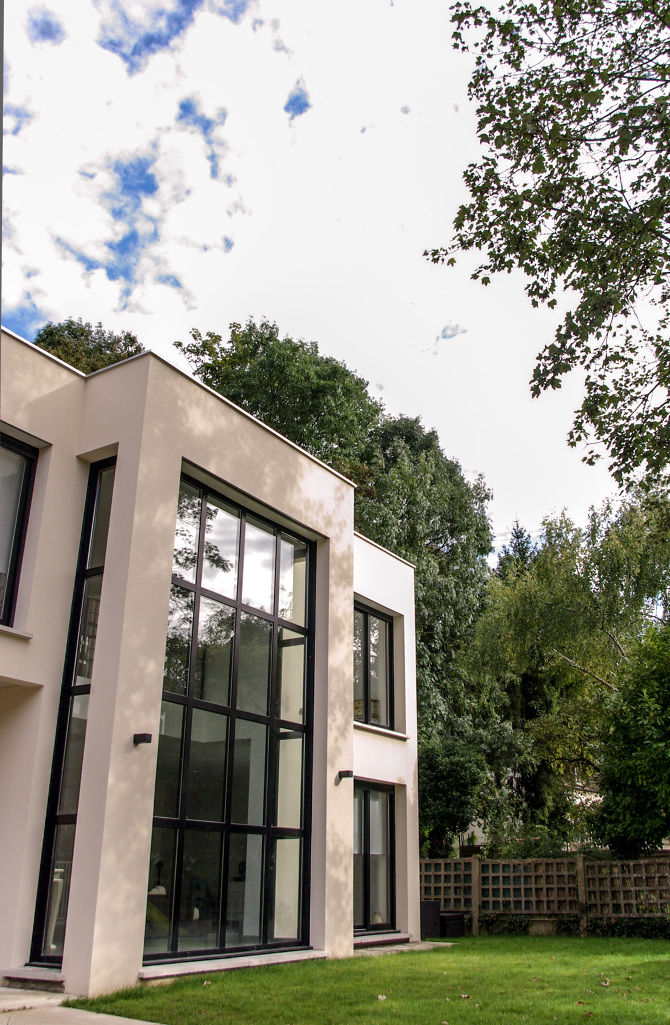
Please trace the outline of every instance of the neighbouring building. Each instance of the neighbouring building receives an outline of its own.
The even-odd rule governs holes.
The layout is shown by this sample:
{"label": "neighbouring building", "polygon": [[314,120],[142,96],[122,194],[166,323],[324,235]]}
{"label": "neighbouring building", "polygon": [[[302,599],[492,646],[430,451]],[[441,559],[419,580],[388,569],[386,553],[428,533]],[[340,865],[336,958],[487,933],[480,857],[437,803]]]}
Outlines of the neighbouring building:
{"label": "neighbouring building", "polygon": [[86,376],[22,339],[2,331],[0,412],[0,978],[61,984],[68,993],[97,994],[148,979],[235,962],[349,955],[358,937],[419,937],[419,873],[413,567],[354,532],[352,483],[229,402],[150,352]]}

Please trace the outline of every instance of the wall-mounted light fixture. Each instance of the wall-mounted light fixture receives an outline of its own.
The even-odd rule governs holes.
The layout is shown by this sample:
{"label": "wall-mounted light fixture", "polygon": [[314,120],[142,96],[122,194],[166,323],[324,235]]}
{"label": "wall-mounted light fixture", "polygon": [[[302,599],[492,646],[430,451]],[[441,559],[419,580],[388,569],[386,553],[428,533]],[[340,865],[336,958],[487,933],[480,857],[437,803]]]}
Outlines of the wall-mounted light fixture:
{"label": "wall-mounted light fixture", "polygon": [[337,779],[338,785],[343,779],[348,778],[353,778],[354,774],[353,770],[340,770],[338,773]]}
{"label": "wall-mounted light fixture", "polygon": [[136,745],[143,744],[147,744],[151,743],[152,739],[152,733],[135,733],[133,736],[133,744]]}

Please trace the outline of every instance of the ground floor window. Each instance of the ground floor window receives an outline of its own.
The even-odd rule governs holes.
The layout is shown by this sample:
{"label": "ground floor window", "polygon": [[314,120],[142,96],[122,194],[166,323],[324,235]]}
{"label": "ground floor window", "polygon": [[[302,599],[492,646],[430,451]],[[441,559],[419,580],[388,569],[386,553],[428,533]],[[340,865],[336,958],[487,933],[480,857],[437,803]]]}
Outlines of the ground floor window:
{"label": "ground floor window", "polygon": [[394,799],[393,788],[370,783],[356,782],[354,786],[354,930],[359,931],[390,929],[395,927],[394,886]]}
{"label": "ground floor window", "polygon": [[146,961],[307,944],[308,918],[311,751],[312,607],[314,557],[310,543],[249,512],[191,479],[184,478],[180,487],[159,738],[145,937]]}

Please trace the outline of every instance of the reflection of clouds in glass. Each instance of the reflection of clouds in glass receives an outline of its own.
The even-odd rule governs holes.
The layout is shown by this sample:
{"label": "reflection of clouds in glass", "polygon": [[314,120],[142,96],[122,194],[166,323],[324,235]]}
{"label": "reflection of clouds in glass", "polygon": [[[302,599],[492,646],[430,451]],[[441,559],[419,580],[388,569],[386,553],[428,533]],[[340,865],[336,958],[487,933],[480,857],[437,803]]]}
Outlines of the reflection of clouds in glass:
{"label": "reflection of clouds in glass", "polygon": [[307,546],[303,543],[290,538],[282,537],[281,541],[280,564],[279,615],[300,625],[305,625],[306,572],[307,566]]}
{"label": "reflection of clouds in glass", "polygon": [[207,504],[204,556],[202,574],[202,586],[207,589],[235,598],[237,591],[237,577],[239,538],[239,514],[222,503],[212,499]]}
{"label": "reflection of clouds in glass", "polygon": [[275,534],[248,518],[246,523],[244,553],[243,590],[242,600],[244,604],[269,612],[273,612],[274,581]]}

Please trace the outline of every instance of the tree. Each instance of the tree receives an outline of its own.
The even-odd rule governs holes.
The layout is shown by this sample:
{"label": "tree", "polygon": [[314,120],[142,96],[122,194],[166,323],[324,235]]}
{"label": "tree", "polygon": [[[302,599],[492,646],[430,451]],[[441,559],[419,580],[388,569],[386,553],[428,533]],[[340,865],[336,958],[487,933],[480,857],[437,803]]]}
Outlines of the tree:
{"label": "tree", "polygon": [[492,707],[512,730],[517,744],[491,771],[490,787],[482,789],[478,814],[494,832],[520,832],[549,830],[559,843],[587,828],[587,805],[598,792],[603,722],[611,723],[612,701],[616,701],[641,634],[650,624],[670,617],[670,535],[667,528],[670,506],[666,500],[644,496],[591,511],[586,528],[578,529],[564,514],[546,519],[531,559],[524,566],[504,552],[488,584],[486,606],[459,663],[482,707]]}
{"label": "tree", "polygon": [[[461,701],[458,682],[453,675],[456,650],[471,630],[479,612],[487,576],[486,557],[492,545],[486,510],[488,492],[482,479],[468,484],[457,462],[443,454],[436,431],[427,431],[417,418],[387,416],[380,403],[368,396],[367,383],[338,361],[321,355],[316,344],[280,338],[276,324],[249,322],[244,328],[232,323],[228,342],[217,334],[192,331],[190,344],[175,343],[188,359],[197,377],[301,446],[348,475],[357,485],[354,511],[357,530],[415,564],[417,665],[421,787],[434,793],[422,810],[422,834],[437,855],[450,846],[455,825],[468,815],[481,776],[467,738],[481,748],[482,732],[472,733],[468,701]],[[439,794],[427,781],[434,778],[439,765],[443,773]]]}
{"label": "tree", "polygon": [[477,105],[478,133],[484,154],[463,173],[472,198],[457,211],[452,244],[426,253],[435,262],[454,263],[458,252],[476,249],[485,253],[473,276],[487,285],[492,275],[518,268],[529,278],[526,290],[534,306],[544,302],[553,309],[563,288],[572,304],[551,342],[540,352],[531,382],[532,395],[560,386],[566,372],[581,366],[585,377],[585,396],[568,438],[570,444],[590,443],[585,460],[591,464],[605,447],[616,482],[630,485],[637,479],[656,484],[670,464],[670,349],[667,336],[670,312],[670,93],[670,12],[654,0],[540,0],[537,4],[507,0],[497,14],[468,0],[459,0],[452,9],[454,47],[467,54],[472,44],[476,57],[468,92]]}
{"label": "tree", "polygon": [[670,834],[670,623],[651,627],[636,644],[619,690],[612,702],[605,732],[600,778],[600,788],[603,800],[596,813],[596,831],[602,841],[609,845],[622,857],[637,857],[643,851],[660,847],[664,838]]}
{"label": "tree", "polygon": [[265,320],[257,325],[251,320],[243,327],[236,323],[230,324],[230,338],[225,342],[219,334],[207,332],[205,336],[193,328],[190,343],[175,342],[175,346],[186,356],[196,376],[204,383],[327,463],[349,476],[364,472],[359,463],[361,450],[372,427],[378,423],[381,415],[381,405],[368,395],[366,382],[333,358],[320,355],[316,344],[288,338],[280,339],[277,326]]}
{"label": "tree", "polygon": [[143,352],[144,349],[132,332],[124,331],[119,334],[103,328],[100,322],[94,327],[89,323],[70,318],[58,323],[49,322],[37,331],[35,338],[35,344],[86,374],[90,373]]}

